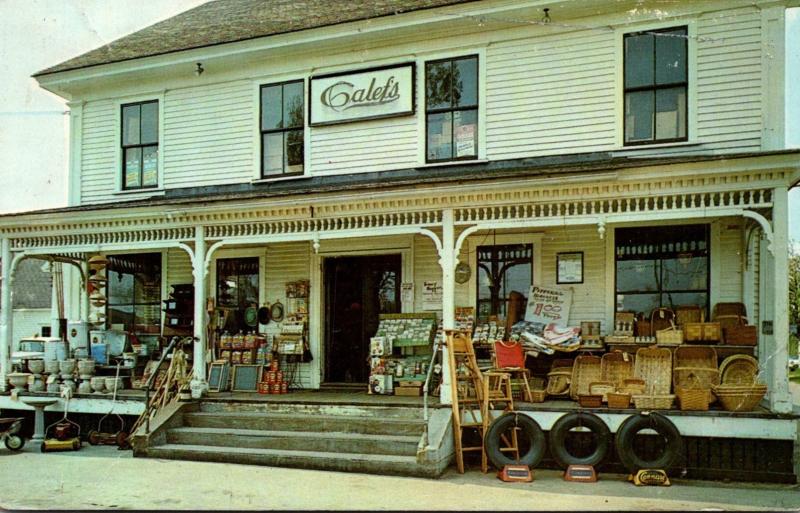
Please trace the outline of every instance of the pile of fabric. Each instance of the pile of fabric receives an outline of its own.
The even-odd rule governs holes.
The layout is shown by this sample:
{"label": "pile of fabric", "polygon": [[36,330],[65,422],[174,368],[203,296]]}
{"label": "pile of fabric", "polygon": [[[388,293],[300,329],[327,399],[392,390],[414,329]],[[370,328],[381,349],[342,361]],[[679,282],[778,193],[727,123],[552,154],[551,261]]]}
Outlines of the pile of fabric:
{"label": "pile of fabric", "polygon": [[547,324],[534,322],[520,321],[511,327],[511,339],[520,341],[527,354],[536,357],[539,353],[552,354],[556,351],[569,352],[577,350],[580,345],[580,327],[561,327],[553,323]]}

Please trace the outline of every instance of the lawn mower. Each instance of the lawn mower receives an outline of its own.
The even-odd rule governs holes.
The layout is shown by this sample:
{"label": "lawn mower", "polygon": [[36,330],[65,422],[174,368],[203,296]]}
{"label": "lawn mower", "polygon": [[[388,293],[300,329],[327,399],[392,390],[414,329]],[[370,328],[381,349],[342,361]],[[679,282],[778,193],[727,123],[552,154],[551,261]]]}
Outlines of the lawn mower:
{"label": "lawn mower", "polygon": [[41,452],[50,452],[71,450],[76,451],[80,449],[82,445],[80,438],[80,426],[77,422],[72,421],[67,418],[69,401],[71,396],[71,389],[65,388],[62,392],[62,396],[65,397],[65,401],[64,414],[63,418],[48,426],[45,431],[45,439],[41,445]]}
{"label": "lawn mower", "polygon": [[119,429],[115,432],[104,432],[102,428],[104,420],[111,415],[116,404],[117,390],[119,379],[120,362],[118,359],[117,363],[116,376],[112,399],[112,403],[110,411],[99,419],[97,430],[90,430],[87,436],[88,440],[91,445],[116,445],[121,449],[127,448],[128,438],[128,434],[125,430],[125,422],[121,415],[114,413],[119,422]]}
{"label": "lawn mower", "polygon": [[25,444],[25,440],[22,436],[18,434],[22,426],[24,420],[23,416],[18,418],[0,418],[0,438],[4,441],[5,445],[9,450],[16,451],[21,451]]}

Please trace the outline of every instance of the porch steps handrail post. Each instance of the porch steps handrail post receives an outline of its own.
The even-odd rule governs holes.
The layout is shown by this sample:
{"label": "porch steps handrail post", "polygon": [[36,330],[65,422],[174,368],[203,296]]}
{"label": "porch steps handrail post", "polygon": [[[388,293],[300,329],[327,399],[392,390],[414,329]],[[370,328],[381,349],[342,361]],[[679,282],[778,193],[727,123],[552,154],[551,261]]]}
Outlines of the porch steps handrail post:
{"label": "porch steps handrail post", "polygon": [[[442,323],[444,332],[455,329],[455,276],[454,269],[456,264],[455,249],[455,241],[454,212],[452,208],[447,208],[442,210],[442,229],[441,250],[439,262],[442,270]],[[451,399],[450,394],[449,377],[450,373],[446,351],[446,347],[442,347],[442,385],[440,389],[440,401],[444,404],[450,404]]]}
{"label": "porch steps handrail post", "polygon": [[0,300],[0,391],[4,392],[8,391],[7,376],[10,370],[10,351],[12,336],[13,311],[12,310],[12,268],[11,245],[8,237],[3,237],[0,241],[0,258],[2,258],[2,294]]}

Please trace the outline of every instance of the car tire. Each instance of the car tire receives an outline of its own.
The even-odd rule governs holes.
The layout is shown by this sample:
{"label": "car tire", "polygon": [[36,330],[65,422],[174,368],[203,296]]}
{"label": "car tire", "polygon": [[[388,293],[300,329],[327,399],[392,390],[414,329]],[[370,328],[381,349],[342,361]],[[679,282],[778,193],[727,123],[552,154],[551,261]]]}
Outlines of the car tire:
{"label": "car tire", "polygon": [[[630,416],[620,426],[616,433],[615,444],[619,460],[629,472],[634,473],[642,469],[660,469],[665,471],[674,465],[683,452],[683,440],[674,423],[664,416],[655,412],[649,412]],[[634,450],[634,443],[637,433],[645,429],[652,429],[665,439],[666,444],[663,453],[657,459],[649,460],[641,458]]]}
{"label": "car tire", "polygon": [[[611,433],[605,422],[596,415],[585,412],[572,412],[562,416],[552,426],[549,433],[549,439],[550,453],[559,465],[565,469],[571,465],[585,465],[596,466],[604,459],[608,452],[611,440]],[[571,429],[576,427],[586,427],[596,435],[597,441],[595,450],[586,457],[576,457],[569,452],[566,447],[566,438]]]}
{"label": "car tire", "polygon": [[[486,432],[484,446],[488,459],[497,469],[501,469],[506,465],[520,464],[534,467],[539,464],[544,455],[546,447],[546,439],[544,433],[538,423],[527,415],[515,413],[506,413],[493,421]],[[501,449],[501,435],[514,426],[521,429],[521,436],[528,440],[530,446],[527,452],[519,457],[519,461],[506,455]]]}

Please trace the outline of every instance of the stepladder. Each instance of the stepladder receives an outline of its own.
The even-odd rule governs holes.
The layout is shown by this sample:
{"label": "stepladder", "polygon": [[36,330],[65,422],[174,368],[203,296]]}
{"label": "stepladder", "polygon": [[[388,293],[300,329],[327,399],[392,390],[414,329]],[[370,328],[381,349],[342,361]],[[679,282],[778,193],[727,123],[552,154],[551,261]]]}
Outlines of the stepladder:
{"label": "stepladder", "polygon": [[[481,451],[482,462],[485,458],[483,439],[485,428],[485,423],[482,414],[483,408],[484,386],[483,377],[477,363],[470,334],[456,330],[446,330],[445,335],[450,379],[454,440],[457,469],[459,473],[464,473],[464,453]],[[465,446],[465,440],[472,440],[469,444]]]}

